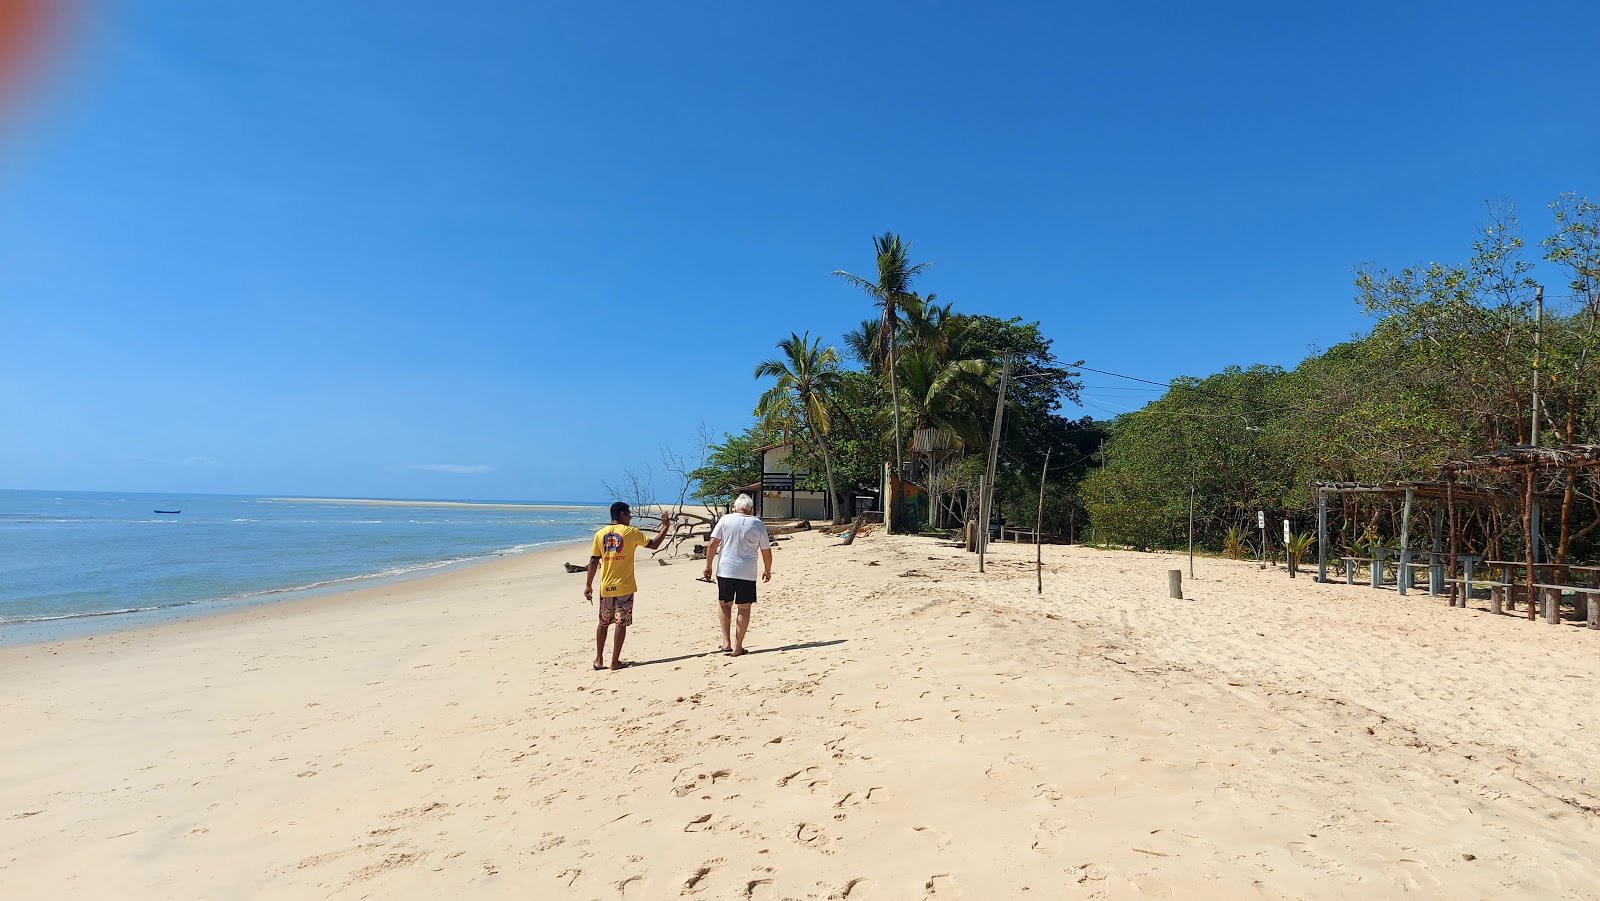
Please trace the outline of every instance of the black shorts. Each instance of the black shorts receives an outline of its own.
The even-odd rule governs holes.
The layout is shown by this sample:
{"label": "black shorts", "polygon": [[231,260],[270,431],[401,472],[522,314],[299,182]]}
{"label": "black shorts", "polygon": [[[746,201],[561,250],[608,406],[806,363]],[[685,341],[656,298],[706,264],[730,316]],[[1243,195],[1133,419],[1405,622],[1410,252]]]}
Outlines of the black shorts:
{"label": "black shorts", "polygon": [[733,602],[739,604],[753,604],[756,600],[756,581],[721,577],[717,578],[719,601],[724,603]]}

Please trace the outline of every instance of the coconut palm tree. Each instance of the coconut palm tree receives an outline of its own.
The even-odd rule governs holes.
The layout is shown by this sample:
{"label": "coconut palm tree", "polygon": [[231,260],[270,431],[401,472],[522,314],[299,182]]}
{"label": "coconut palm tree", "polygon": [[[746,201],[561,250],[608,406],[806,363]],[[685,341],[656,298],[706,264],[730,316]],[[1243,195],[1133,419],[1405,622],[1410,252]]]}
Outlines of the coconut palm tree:
{"label": "coconut palm tree", "polygon": [[771,377],[777,381],[760,398],[755,412],[763,424],[788,433],[797,426],[802,426],[809,435],[809,443],[822,457],[834,523],[842,522],[842,511],[837,502],[831,457],[824,439],[829,429],[829,402],[828,383],[838,367],[839,357],[835,348],[820,348],[820,339],[810,339],[809,332],[793,335],[777,344],[783,355],[763,362],[755,368],[754,377],[758,379]]}
{"label": "coconut palm tree", "polygon": [[844,342],[849,355],[865,366],[868,372],[874,375],[881,375],[882,353],[883,347],[879,336],[880,320],[863,320],[859,327],[844,334]]}
{"label": "coconut palm tree", "polygon": [[883,354],[890,381],[890,391],[894,412],[894,433],[896,453],[895,470],[898,474],[903,455],[899,396],[895,370],[898,312],[902,304],[911,293],[912,282],[932,263],[910,264],[909,259],[909,243],[890,231],[874,238],[877,274],[876,279],[870,280],[838,269],[833,273],[872,297],[881,308],[881,323],[878,337],[884,348]]}

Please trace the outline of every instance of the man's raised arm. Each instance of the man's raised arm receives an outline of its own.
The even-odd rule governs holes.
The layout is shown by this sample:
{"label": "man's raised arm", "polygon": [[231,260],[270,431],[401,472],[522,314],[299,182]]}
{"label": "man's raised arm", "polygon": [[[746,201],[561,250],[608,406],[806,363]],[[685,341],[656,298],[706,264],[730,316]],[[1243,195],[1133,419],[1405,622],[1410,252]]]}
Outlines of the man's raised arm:
{"label": "man's raised arm", "polygon": [[663,511],[660,517],[660,527],[656,536],[648,543],[647,548],[653,551],[659,548],[665,541],[671,522],[669,514]]}

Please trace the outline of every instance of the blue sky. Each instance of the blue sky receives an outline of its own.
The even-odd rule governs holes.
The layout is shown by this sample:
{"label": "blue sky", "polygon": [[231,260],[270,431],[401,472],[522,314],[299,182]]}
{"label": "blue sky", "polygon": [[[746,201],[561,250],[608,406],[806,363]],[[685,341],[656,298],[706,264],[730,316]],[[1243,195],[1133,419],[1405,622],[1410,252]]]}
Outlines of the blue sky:
{"label": "blue sky", "polygon": [[[692,442],[699,420],[720,431],[742,429],[759,390],[750,371],[790,329],[837,337],[871,311],[831,270],[872,271],[870,236],[892,228],[936,265],[920,287],[966,311],[1039,319],[1063,358],[1156,380],[1258,362],[1288,365],[1367,326],[1352,301],[1351,266],[1464,258],[1488,198],[1515,200],[1532,244],[1547,226],[1544,205],[1562,190],[1599,195],[1600,4],[1568,3],[871,4],[189,3],[79,0],[31,93],[0,114],[0,487],[570,500],[603,499],[602,481]],[[1148,393],[1091,388],[1104,408],[1134,406]]]}

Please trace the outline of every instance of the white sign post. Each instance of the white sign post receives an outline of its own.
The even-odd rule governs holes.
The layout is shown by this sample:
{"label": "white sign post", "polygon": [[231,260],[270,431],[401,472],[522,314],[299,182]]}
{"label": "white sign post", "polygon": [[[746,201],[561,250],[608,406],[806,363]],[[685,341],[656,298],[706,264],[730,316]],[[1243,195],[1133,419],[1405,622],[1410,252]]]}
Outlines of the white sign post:
{"label": "white sign post", "polygon": [[1266,546],[1265,515],[1263,511],[1258,510],[1258,525],[1261,535],[1261,542],[1258,555],[1260,563],[1260,567],[1263,571],[1266,567],[1265,556]]}
{"label": "white sign post", "polygon": [[1286,545],[1291,541],[1291,527],[1289,519],[1285,518],[1283,521],[1283,533],[1284,541]]}

